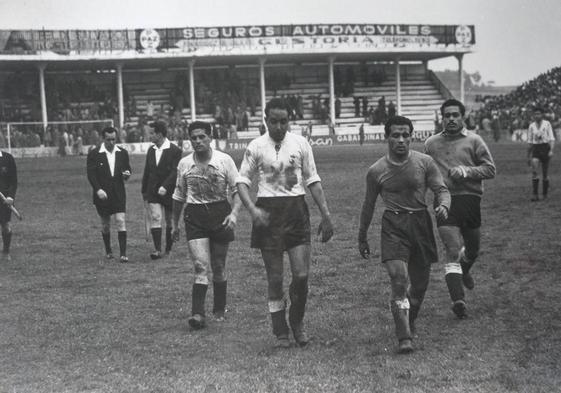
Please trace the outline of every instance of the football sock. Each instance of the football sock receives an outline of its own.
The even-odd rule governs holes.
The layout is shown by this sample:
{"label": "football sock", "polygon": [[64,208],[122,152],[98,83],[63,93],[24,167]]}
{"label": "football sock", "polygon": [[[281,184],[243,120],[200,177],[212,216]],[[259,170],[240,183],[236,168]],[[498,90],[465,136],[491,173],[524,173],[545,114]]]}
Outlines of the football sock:
{"label": "football sock", "polygon": [[411,339],[411,334],[409,322],[409,303],[406,297],[405,299],[392,301],[390,303],[390,307],[395,323],[396,335],[399,341],[406,339]]}
{"label": "football sock", "polygon": [[289,310],[289,321],[291,326],[295,326],[300,324],[303,320],[307,301],[308,289],[308,278],[307,277],[303,278],[293,278],[289,290],[289,295],[291,303]]}
{"label": "football sock", "polygon": [[127,246],[127,231],[118,231],[118,240],[120,252],[120,256],[126,256]]}
{"label": "football sock", "polygon": [[160,228],[152,228],[151,231],[151,233],[155,249],[155,250],[160,251],[161,251],[162,229]]}
{"label": "football sock", "polygon": [[462,269],[459,263],[455,262],[456,263],[449,263],[445,265],[445,279],[449,292],[452,301],[463,300],[464,298],[464,293],[462,281]]}
{"label": "football sock", "polygon": [[271,314],[273,334],[278,337],[284,335],[288,335],[289,329],[286,320],[286,310],[282,310],[278,311],[269,313]]}
{"label": "football sock", "polygon": [[543,179],[542,190],[544,198],[545,197],[547,196],[549,187],[549,180],[547,179]]}
{"label": "football sock", "polygon": [[205,317],[205,301],[208,285],[196,283],[197,284],[193,284],[192,291],[192,315],[199,314]]}
{"label": "football sock", "polygon": [[533,193],[534,196],[536,196],[538,195],[539,185],[539,179],[535,178],[536,179],[532,179]]}
{"label": "football sock", "polygon": [[103,232],[102,231],[102,236],[106,254],[110,254],[112,253],[110,237],[110,232],[105,233]]}
{"label": "football sock", "polygon": [[170,227],[166,227],[166,239],[165,252],[168,253],[171,251],[173,242],[172,235],[172,228]]}
{"label": "football sock", "polygon": [[214,303],[213,312],[224,312],[226,307],[227,284],[227,280],[222,282],[213,282]]}
{"label": "football sock", "polygon": [[3,247],[3,251],[5,254],[9,253],[10,249],[11,240],[12,236],[12,232],[11,230],[7,232],[2,232]]}

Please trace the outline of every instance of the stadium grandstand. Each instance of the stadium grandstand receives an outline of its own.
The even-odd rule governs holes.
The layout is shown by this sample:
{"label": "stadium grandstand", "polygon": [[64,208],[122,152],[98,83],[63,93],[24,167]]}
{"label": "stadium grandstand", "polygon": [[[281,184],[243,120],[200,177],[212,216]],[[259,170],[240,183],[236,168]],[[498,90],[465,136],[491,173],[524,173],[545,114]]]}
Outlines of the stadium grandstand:
{"label": "stadium grandstand", "polygon": [[476,112],[475,122],[482,131],[496,134],[502,130],[508,130],[512,136],[514,140],[526,140],[526,131],[533,120],[533,108],[538,107],[543,109],[546,117],[551,123],[558,139],[561,126],[561,67],[556,67],[523,84],[508,94],[481,97],[481,107]]}
{"label": "stadium grandstand", "polygon": [[458,59],[459,99],[463,99],[463,56],[475,50],[475,31],[472,25],[355,24],[311,24],[305,25],[231,26],[120,30],[0,30],[0,97],[1,145],[13,150],[22,149],[28,154],[40,154],[38,149],[79,154],[99,141],[98,131],[103,125],[114,124],[120,128],[120,142],[130,144],[143,143],[149,122],[163,118],[168,122],[172,138],[183,143],[188,123],[197,119],[214,123],[214,139],[225,141],[221,146],[235,147],[256,136],[263,125],[263,105],[272,96],[284,97],[292,108],[292,130],[310,135],[317,144],[356,142],[360,126],[365,132],[367,142],[380,139],[384,120],[396,113],[412,118],[419,140],[435,130],[435,113],[443,99],[451,97],[451,93],[428,66],[430,60],[453,56]]}

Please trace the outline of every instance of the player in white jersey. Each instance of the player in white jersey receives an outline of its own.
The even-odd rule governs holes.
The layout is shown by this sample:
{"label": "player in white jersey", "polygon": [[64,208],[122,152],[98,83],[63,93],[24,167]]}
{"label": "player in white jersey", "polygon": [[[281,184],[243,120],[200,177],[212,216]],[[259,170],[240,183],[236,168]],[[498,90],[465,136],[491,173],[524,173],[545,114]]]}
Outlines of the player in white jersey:
{"label": "player in white jersey", "polygon": [[535,121],[530,124],[528,131],[528,163],[532,170],[532,182],[533,194],[531,201],[539,201],[539,178],[538,169],[541,163],[542,173],[542,195],[545,200],[548,194],[549,184],[548,172],[550,159],[553,155],[555,140],[552,128],[550,122],[544,119],[544,112],[542,108],[536,106],[533,113]]}
{"label": "player in white jersey", "polygon": [[[238,172],[234,162],[230,156],[210,147],[212,129],[209,123],[196,121],[189,125],[188,131],[194,152],[180,161],[178,165],[176,187],[173,196],[173,215],[172,230],[174,241],[179,240],[178,222],[184,204],[186,203],[184,218],[186,235],[190,252],[194,265],[195,277],[192,292],[192,314],[188,322],[193,329],[205,328],[205,300],[209,282],[207,274],[210,265],[213,277],[214,304],[213,313],[216,320],[220,321],[224,319],[226,303],[227,282],[225,268],[229,243],[235,239],[233,230],[241,204],[236,187]],[[233,206],[228,203],[228,195],[231,191]]]}
{"label": "player in white jersey", "polygon": [[[306,346],[309,340],[304,330],[303,323],[308,291],[308,278],[311,255],[311,236],[309,212],[305,200],[305,187],[309,188],[315,202],[321,211],[322,219],[318,233],[322,233],[322,241],[326,242],[332,237],[333,227],[320,179],[317,173],[311,146],[305,138],[288,132],[290,110],[282,99],[272,99],[265,108],[266,120],[268,132],[252,141],[248,146],[243,159],[237,184],[240,197],[250,213],[253,221],[251,247],[260,249],[267,273],[269,305],[273,329],[279,347],[289,347],[289,329],[286,319],[286,299],[283,288],[283,253],[288,252],[292,275],[289,293],[290,300],[289,323],[297,344],[301,346]],[[257,201],[253,202],[248,191],[255,176],[258,182]]]}

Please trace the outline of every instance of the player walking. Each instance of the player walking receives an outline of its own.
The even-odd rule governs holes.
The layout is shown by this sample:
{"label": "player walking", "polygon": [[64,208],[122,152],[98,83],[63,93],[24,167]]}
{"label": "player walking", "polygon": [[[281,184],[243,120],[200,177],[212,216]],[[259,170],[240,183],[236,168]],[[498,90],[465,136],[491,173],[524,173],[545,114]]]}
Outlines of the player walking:
{"label": "player walking", "polygon": [[367,233],[374,212],[376,199],[380,195],[386,207],[382,218],[381,241],[381,259],[390,277],[392,291],[390,306],[395,322],[396,334],[399,342],[398,353],[407,353],[413,351],[412,336],[415,321],[429,283],[431,264],[438,261],[437,249],[433,229],[433,224],[425,203],[425,196],[427,189],[431,189],[435,196],[435,212],[438,220],[446,220],[450,204],[450,195],[444,183],[441,175],[433,159],[426,155],[409,149],[413,128],[411,121],[406,117],[394,116],[385,123],[385,134],[388,146],[388,154],[376,162],[369,168],[366,178],[366,194],[361,213],[358,239],[360,255],[364,258],[369,258],[370,248],[367,239]]}
{"label": "player walking", "polygon": [[488,147],[480,136],[467,130],[464,125],[465,107],[460,101],[449,99],[440,106],[444,131],[428,138],[425,143],[425,150],[436,162],[451,193],[451,205],[447,220],[438,223],[438,229],[446,251],[445,278],[451,299],[453,303],[452,310],[459,319],[467,316],[464,290],[462,284],[470,290],[474,288],[474,281],[470,271],[479,253],[480,247],[480,233],[481,219],[480,204],[483,193],[483,180],[494,178],[496,171],[495,165]]}

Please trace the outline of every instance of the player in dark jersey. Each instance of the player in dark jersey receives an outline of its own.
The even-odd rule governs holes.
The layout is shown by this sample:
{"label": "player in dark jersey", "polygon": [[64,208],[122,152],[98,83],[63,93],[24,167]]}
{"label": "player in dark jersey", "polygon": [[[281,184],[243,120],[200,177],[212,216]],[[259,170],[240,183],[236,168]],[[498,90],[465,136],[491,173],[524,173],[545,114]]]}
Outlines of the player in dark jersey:
{"label": "player in dark jersey", "polygon": [[372,165],[368,171],[366,178],[366,194],[361,213],[358,239],[360,255],[364,258],[370,258],[370,247],[367,240],[367,233],[374,211],[376,200],[379,194],[386,205],[382,220],[381,241],[381,258],[391,279],[392,293],[390,304],[396,327],[396,334],[399,342],[398,353],[407,353],[413,351],[412,340],[415,320],[419,312],[429,281],[431,264],[437,262],[438,258],[432,220],[425,202],[426,191],[430,188],[436,196],[435,211],[438,220],[446,220],[450,203],[450,196],[434,160],[426,155],[409,149],[413,128],[411,121],[407,117],[396,116],[389,119],[385,125],[385,134],[388,145],[388,154]]}

